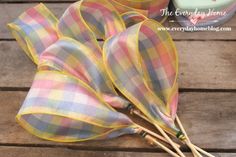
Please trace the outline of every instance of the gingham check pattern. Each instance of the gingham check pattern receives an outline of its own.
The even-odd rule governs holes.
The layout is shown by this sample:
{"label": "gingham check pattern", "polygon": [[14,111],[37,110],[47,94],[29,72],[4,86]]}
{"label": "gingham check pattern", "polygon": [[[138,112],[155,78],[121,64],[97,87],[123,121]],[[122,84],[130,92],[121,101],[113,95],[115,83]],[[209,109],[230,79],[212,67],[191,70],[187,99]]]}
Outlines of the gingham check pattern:
{"label": "gingham check pattern", "polygon": [[[63,142],[116,137],[123,134],[135,133],[134,124],[128,117],[114,110],[111,106],[121,108],[126,108],[128,104],[126,100],[118,96],[112,85],[111,80],[121,92],[149,118],[154,122],[159,124],[166,130],[175,135],[180,131],[174,126],[174,114],[175,114],[178,95],[176,81],[176,54],[171,52],[176,50],[172,47],[171,38],[164,33],[156,33],[153,28],[160,25],[148,19],[138,13],[130,12],[121,16],[112,4],[105,0],[100,1],[90,0],[84,0],[75,3],[70,6],[58,21],[47,8],[41,4],[27,11],[20,16],[20,21],[26,21],[27,28],[21,25],[16,21],[10,25],[14,36],[17,38],[19,43],[23,43],[23,48],[29,48],[26,52],[38,65],[38,72],[35,77],[33,84],[22,107],[17,115],[17,119],[22,126],[35,135],[46,139]],[[41,43],[44,38],[40,36],[54,36],[51,40],[46,43],[43,47],[37,48],[37,43]],[[107,41],[103,50],[104,63],[102,57],[102,50],[96,39],[100,37]],[[125,24],[131,25],[132,21],[136,23],[142,20],[146,20],[126,29]],[[52,32],[42,33],[41,29],[45,29],[49,27]],[[37,21],[32,23],[27,21],[28,16],[31,16],[33,21]],[[30,27],[32,32],[25,34]],[[34,38],[34,34],[38,34],[40,37]],[[109,77],[105,70],[105,65],[108,71]],[[159,59],[157,63],[152,59]],[[45,16],[36,16],[40,13]],[[54,19],[47,18],[48,15]],[[36,29],[38,25],[40,29]]]}
{"label": "gingham check pattern", "polygon": [[[92,41],[97,39],[92,35],[92,40],[88,40],[89,45],[81,44],[82,40],[77,39],[71,34],[62,35],[60,31],[56,32],[55,25],[56,19],[51,27],[52,33],[48,32],[47,36],[54,35],[55,31],[57,37],[53,43],[49,43],[35,53],[36,58],[30,58],[33,60],[37,59],[38,70],[31,88],[17,116],[18,122],[27,130],[35,135],[45,139],[64,142],[80,141],[92,139],[100,139],[117,137],[123,134],[132,134],[136,132],[133,122],[125,115],[114,110],[111,106],[120,107],[124,107],[128,105],[126,101],[117,95],[113,87],[102,67],[101,53],[100,46],[97,50],[97,56],[94,47],[90,47],[90,45],[95,45]],[[11,24],[13,31],[17,32],[21,40],[19,42],[28,40],[37,43],[43,42],[41,37],[33,38],[35,33],[44,36],[41,30],[35,29],[34,26],[42,26],[51,19],[35,16],[40,13],[52,15],[44,5],[40,4],[24,12],[19,18],[24,22],[30,15],[35,22],[26,22],[27,27],[18,24],[19,19]],[[28,32],[29,28],[34,28],[27,36],[21,32]],[[35,52],[30,49],[26,52],[31,55]],[[67,18],[65,15],[63,15],[59,23]],[[85,36],[89,36],[87,32],[82,32]],[[20,30],[15,30],[14,27],[20,27]],[[27,48],[29,43],[25,43]],[[29,38],[31,34],[33,39]],[[68,13],[69,8],[65,13]],[[64,29],[70,29],[70,27]]]}
{"label": "gingham check pattern", "polygon": [[132,121],[125,115],[116,111],[99,99],[99,97],[82,82],[77,79],[59,72],[53,71],[40,71],[35,75],[34,81],[30,90],[17,116],[17,119],[24,128],[35,135],[45,139],[56,141],[66,142],[81,141],[95,138],[99,139],[112,137],[116,137],[123,134],[131,134],[136,132],[132,127]]}
{"label": "gingham check pattern", "polygon": [[127,12],[123,14],[122,13],[122,18],[125,24],[125,25],[127,28],[144,20],[148,18],[142,14],[138,12]]}
{"label": "gingham check pattern", "polygon": [[55,28],[56,28],[57,19],[56,18],[43,4],[39,4],[39,5],[29,9],[20,15],[18,19],[17,19],[12,23],[8,25],[14,36],[18,42],[19,44],[29,57],[36,63],[38,62],[38,57],[46,48],[52,44],[58,39],[58,35]]}
{"label": "gingham check pattern", "polygon": [[108,73],[116,87],[149,118],[154,122],[156,122],[162,126],[165,130],[175,135],[179,132],[179,129],[175,126],[174,121],[178,99],[178,90],[176,81],[177,75],[177,60],[176,51],[171,38],[166,31],[157,31],[157,27],[163,27],[149,19],[130,27],[121,33],[118,34],[107,40],[104,45],[104,60]]}
{"label": "gingham check pattern", "polygon": [[[124,99],[118,96],[112,84],[105,71],[103,64],[102,59],[98,60],[98,59],[90,48],[75,40],[71,38],[65,37],[61,37],[58,41],[43,52],[40,58],[39,70],[46,70],[54,68],[53,70],[57,70],[62,72],[66,74],[72,75],[78,78],[87,84],[93,89],[108,103],[112,106],[118,108],[125,108],[130,103]],[[53,66],[47,66],[51,64]]]}

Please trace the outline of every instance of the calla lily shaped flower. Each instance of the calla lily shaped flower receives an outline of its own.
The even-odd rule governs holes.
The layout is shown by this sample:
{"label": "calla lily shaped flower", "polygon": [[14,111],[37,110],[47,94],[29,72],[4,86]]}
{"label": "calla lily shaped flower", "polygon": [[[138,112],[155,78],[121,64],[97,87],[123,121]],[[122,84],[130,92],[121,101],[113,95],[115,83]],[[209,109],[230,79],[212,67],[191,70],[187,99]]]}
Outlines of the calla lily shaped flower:
{"label": "calla lily shaped flower", "polygon": [[[171,37],[163,28],[160,24],[149,19],[144,20],[144,21],[130,27],[124,31],[106,40],[103,48],[104,56],[104,62],[109,75],[112,81],[117,88],[140,110],[154,123],[158,123],[164,129],[170,133],[177,136],[183,136],[180,130],[175,126],[174,121],[178,99],[178,87],[176,82],[178,69],[176,50]],[[162,29],[164,31],[158,31],[158,29]]]}

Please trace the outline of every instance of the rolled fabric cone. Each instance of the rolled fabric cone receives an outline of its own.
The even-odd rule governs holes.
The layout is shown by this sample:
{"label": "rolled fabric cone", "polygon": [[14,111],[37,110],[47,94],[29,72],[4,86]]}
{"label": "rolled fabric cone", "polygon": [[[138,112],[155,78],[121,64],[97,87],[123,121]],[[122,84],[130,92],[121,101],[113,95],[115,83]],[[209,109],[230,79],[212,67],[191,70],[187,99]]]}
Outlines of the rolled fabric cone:
{"label": "rolled fabric cone", "polygon": [[[165,52],[173,50],[172,56],[165,56],[164,60],[162,61],[166,63],[166,69],[165,69],[160,69],[160,73],[164,73],[167,70],[168,75],[165,75],[169,77],[166,82],[164,79],[165,77],[163,74],[163,80],[162,85],[169,87],[175,80],[175,75],[172,70],[176,65],[176,61],[171,62],[170,58],[175,56],[175,47],[172,47],[173,43],[172,39],[167,32],[157,31],[157,28],[162,26],[155,22],[149,19],[144,21],[130,27],[126,30],[108,39],[104,44],[103,52],[104,51],[103,57],[107,71],[110,77],[118,90],[119,90],[140,110],[153,122],[157,123],[166,131],[175,136],[181,137],[183,136],[180,131],[175,125],[171,115],[170,111],[164,102],[160,98],[156,97],[152,90],[147,85],[150,80],[146,76],[148,75],[144,69],[149,67],[142,66],[145,59],[150,60],[154,63],[158,63],[155,56],[149,57],[147,51],[158,51],[165,55]],[[165,94],[169,91],[168,89],[159,94]],[[129,36],[130,33],[133,36]],[[150,71],[146,70],[151,73]]]}
{"label": "rolled fabric cone", "polygon": [[95,139],[104,139],[117,137],[124,134],[132,134],[136,133],[135,127],[130,119],[123,114],[116,111],[101,101],[97,95],[85,84],[79,80],[75,78],[57,71],[49,70],[51,71],[39,71],[35,77],[31,88],[21,108],[16,117],[19,124],[29,132],[41,138],[54,141],[63,142],[71,142]]}
{"label": "rolled fabric cone", "polygon": [[[172,116],[168,107],[159,97],[155,96],[154,92],[148,87],[147,83],[149,80],[147,76],[148,75],[144,69],[143,63],[146,58],[155,62],[156,57],[154,56],[144,55],[148,51],[153,51],[155,52],[157,48],[164,53],[169,50],[176,47],[173,46],[173,42],[169,34],[165,30],[159,23],[155,21],[150,19],[143,20],[144,21],[134,25],[122,32],[113,36],[105,41],[103,48],[103,58],[106,69],[113,83],[120,92],[137,107],[160,132],[177,152],[181,157],[185,156],[181,150],[176,146],[170,138],[163,130],[176,137],[182,140],[186,139],[184,135],[175,124]],[[168,63],[168,61],[175,61],[170,59],[166,56],[163,61],[166,63],[166,68],[160,69],[160,73],[168,72],[168,75],[163,75],[163,81],[162,83],[167,89],[161,94],[168,93],[171,82],[175,82],[172,75],[173,69],[177,64],[173,62]],[[173,51],[172,55],[176,55],[176,51]],[[165,76],[168,76],[168,79],[165,79]]]}

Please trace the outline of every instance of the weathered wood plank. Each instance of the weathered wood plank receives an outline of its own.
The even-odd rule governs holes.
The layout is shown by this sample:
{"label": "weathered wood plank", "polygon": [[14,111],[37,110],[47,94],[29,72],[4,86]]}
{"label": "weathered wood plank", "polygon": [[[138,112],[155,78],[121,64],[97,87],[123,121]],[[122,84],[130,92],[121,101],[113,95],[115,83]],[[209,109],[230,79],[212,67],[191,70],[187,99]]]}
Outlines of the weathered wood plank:
{"label": "weathered wood plank", "polygon": [[[223,40],[235,40],[236,38],[236,16],[235,16],[223,26],[231,27],[233,31],[213,32],[208,31],[206,32],[191,32],[193,33],[187,32],[181,32],[173,31],[175,32],[170,32],[174,39],[181,40],[192,39],[197,40],[201,39],[202,40],[212,39]],[[0,4],[0,15],[5,15],[1,17],[0,26],[0,39],[12,39],[11,35],[7,29],[6,24],[13,21],[16,18],[24,11],[28,8],[29,8],[37,4],[38,3],[24,3],[20,4],[8,3],[4,3]],[[58,18],[59,17],[60,17],[64,11],[70,4],[71,3],[48,3],[46,4]],[[179,27],[179,26],[176,22],[174,23],[168,23],[168,19],[167,22],[163,25],[173,27]]]}
{"label": "weathered wood plank", "polygon": [[[235,53],[236,47],[236,42],[232,41],[228,42],[222,41],[176,41],[177,48],[179,53],[180,69],[179,77],[180,87],[183,88],[192,88],[215,89],[236,89],[236,57]],[[35,66],[22,51],[15,41],[0,41],[0,87],[30,87],[32,81],[36,70]]]}
{"label": "weathered wood plank", "polygon": [[[1,16],[0,25],[0,38],[3,39],[12,39],[11,33],[9,31],[7,27],[7,23],[13,22],[19,15],[27,9],[36,5],[38,3],[29,3],[23,4],[25,3],[19,4],[11,4],[5,3],[7,4],[0,4],[0,15],[3,15]],[[58,4],[46,4],[52,11],[57,17],[60,17],[65,9],[71,4],[69,3],[62,3]]]}
{"label": "weathered wood plank", "polygon": [[16,45],[16,42],[0,42],[0,61],[1,59],[0,64],[1,68],[0,73],[0,86],[10,87],[8,86],[25,87],[30,86],[34,76],[36,70],[36,66],[30,60],[27,55],[23,54],[24,53],[18,45]]}
{"label": "weathered wood plank", "polygon": [[[129,157],[133,156],[146,157],[168,157],[170,156],[166,153],[159,153],[139,152],[129,152],[115,151],[117,152],[111,151],[93,151],[75,150],[64,148],[47,148],[27,147],[7,147],[3,146],[5,147],[0,147],[0,151],[2,156],[7,157],[40,157],[44,156],[57,157],[68,157],[66,156],[75,157],[124,157]],[[217,157],[235,157],[236,153],[212,153]],[[193,156],[189,153],[185,153],[187,157]]]}
{"label": "weathered wood plank", "polygon": [[[235,106],[236,98],[236,93],[196,93],[189,92],[185,93],[181,93],[178,114],[189,135],[193,142],[203,148],[212,149],[236,149],[236,135],[235,137],[236,127],[235,123],[236,119],[236,110]],[[0,112],[0,145],[8,144],[15,145],[45,146],[64,146],[78,149],[103,150],[101,149],[112,150],[126,150],[153,151],[157,150],[149,146],[139,137],[134,135],[120,137],[115,139],[100,141],[95,141],[71,143],[58,143],[42,140],[24,131],[15,121],[15,116],[26,95],[26,92],[15,91],[15,92],[2,92],[0,94],[0,105],[1,109]],[[134,120],[138,122],[140,120],[136,119]]]}
{"label": "weathered wood plank", "polygon": [[175,42],[179,53],[179,80],[181,88],[204,88],[209,89],[213,88],[218,89],[216,88],[229,89],[236,89],[236,80],[235,82],[236,74],[236,53],[235,55],[236,47],[236,42],[208,41],[183,41],[181,42]]}

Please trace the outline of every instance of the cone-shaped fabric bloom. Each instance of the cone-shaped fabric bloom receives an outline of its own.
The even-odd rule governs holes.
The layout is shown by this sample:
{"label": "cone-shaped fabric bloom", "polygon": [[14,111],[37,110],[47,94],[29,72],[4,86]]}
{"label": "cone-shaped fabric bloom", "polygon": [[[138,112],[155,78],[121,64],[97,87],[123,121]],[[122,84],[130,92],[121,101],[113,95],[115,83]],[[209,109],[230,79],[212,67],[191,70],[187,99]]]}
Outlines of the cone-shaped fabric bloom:
{"label": "cone-shaped fabric bloom", "polygon": [[100,99],[90,87],[74,77],[55,71],[40,71],[35,76],[33,84],[20,110],[17,115],[18,122],[29,132],[41,138],[56,141],[67,142],[80,141],[92,139],[96,139],[111,138],[119,136],[123,134],[131,134],[136,133],[136,131],[131,120],[125,115],[116,111]]}
{"label": "cone-shaped fabric bloom", "polygon": [[[34,79],[34,81],[22,107],[18,113],[17,118],[21,125],[30,132],[42,138],[51,140],[64,142],[86,140],[96,138],[107,138],[116,137],[123,134],[131,133],[135,133],[135,130],[132,125],[132,121],[125,115],[116,111],[102,100],[98,94],[81,80],[66,71],[68,69],[77,70],[70,66],[77,63],[78,61],[74,55],[78,51],[81,44],[71,44],[73,39],[61,38],[42,53],[42,62],[40,61],[38,66],[39,70]],[[65,61],[69,59],[70,64],[60,64],[60,57],[64,57]],[[84,58],[80,56],[77,58]],[[48,56],[49,61],[46,60]]]}
{"label": "cone-shaped fabric bloom", "polygon": [[[57,141],[66,142],[79,141],[91,139],[99,139],[116,137],[125,134],[132,134],[137,132],[136,127],[132,121],[125,115],[116,111],[104,101],[100,94],[96,92],[91,88],[94,84],[86,84],[87,78],[82,77],[91,71],[81,74],[77,69],[85,55],[92,52],[89,48],[83,48],[82,44],[72,39],[61,37],[59,38],[55,28],[57,19],[52,14],[44,5],[40,4],[35,7],[31,8],[21,15],[19,19],[9,25],[15,37],[27,54],[34,62],[38,64],[38,71],[35,77],[31,88],[20,110],[17,115],[18,122],[27,130],[33,134],[42,138]],[[90,60],[84,60],[81,70],[87,66]],[[86,52],[85,54],[79,53],[82,51]],[[101,80],[99,83],[104,84]],[[94,64],[91,64],[87,69]]]}
{"label": "cone-shaped fabric bloom", "polygon": [[160,125],[166,131],[178,137],[182,137],[180,130],[174,125],[174,118],[178,96],[176,80],[178,65],[176,60],[177,56],[174,44],[170,36],[158,22],[148,19],[130,27],[126,30],[112,37],[105,42],[103,48],[104,54],[104,63],[108,73],[114,84],[131,102],[149,118],[152,122]]}
{"label": "cone-shaped fabric bloom", "polygon": [[[147,81],[148,86],[161,101],[165,104],[170,115],[175,119],[177,109],[178,101],[178,85],[177,81],[178,73],[178,57],[176,49],[174,44],[171,40],[167,32],[157,33],[161,36],[160,41],[158,41],[159,46],[152,50],[145,49],[145,43],[139,41],[139,47],[142,48],[143,53],[140,53],[142,58],[142,68],[144,77]],[[132,17],[135,17],[141,21],[148,19],[143,17],[137,14],[131,17],[130,23],[137,23]],[[155,40],[146,40],[147,43],[148,41],[150,46],[150,42],[155,43]],[[163,30],[161,25],[157,25],[161,31],[165,31]],[[143,33],[141,38],[147,38]]]}

